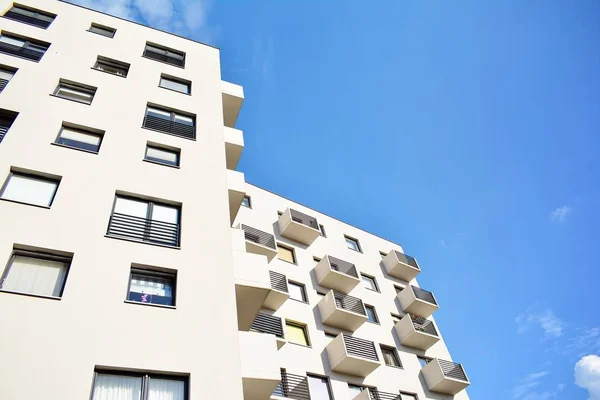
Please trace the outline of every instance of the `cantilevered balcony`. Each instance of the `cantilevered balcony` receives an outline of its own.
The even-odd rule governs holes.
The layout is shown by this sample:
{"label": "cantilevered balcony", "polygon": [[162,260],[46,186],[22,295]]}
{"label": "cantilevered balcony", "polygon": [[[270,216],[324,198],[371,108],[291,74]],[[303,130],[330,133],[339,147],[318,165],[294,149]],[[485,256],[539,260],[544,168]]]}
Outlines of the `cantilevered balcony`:
{"label": "cantilevered balcony", "polygon": [[274,236],[271,234],[242,224],[241,227],[244,232],[246,247],[246,251],[257,254],[265,255],[269,262],[277,255],[277,250]]}
{"label": "cantilevered balcony", "polygon": [[330,366],[333,371],[340,373],[362,377],[366,377],[377,368],[381,365],[374,342],[354,337],[341,333],[326,346]]}
{"label": "cantilevered balcony", "polygon": [[402,319],[395,324],[395,329],[398,337],[402,345],[422,350],[427,350],[437,342],[440,340],[437,330],[433,321],[411,314],[406,314]]}
{"label": "cantilevered balcony", "polygon": [[323,324],[350,331],[354,331],[364,323],[368,319],[366,313],[363,303],[360,299],[331,289],[318,303],[319,312],[320,312]]}
{"label": "cantilevered balcony", "polygon": [[241,371],[244,400],[268,400],[279,383],[281,378],[280,374],[278,354],[275,339],[269,335],[264,335],[252,332],[238,332],[239,336]]}
{"label": "cantilevered balcony", "polygon": [[366,388],[362,391],[351,400],[402,400],[404,399],[399,392],[397,393],[392,393],[384,392],[380,391],[375,388]]}
{"label": "cantilevered balcony", "polygon": [[241,206],[243,199],[245,195],[245,190],[246,186],[244,174],[238,171],[226,170],[227,176],[228,194],[229,200],[230,222],[232,225],[236,217]]}
{"label": "cantilevered balcony", "polygon": [[244,94],[243,87],[235,84],[223,81],[221,82],[223,113],[224,125],[227,127],[235,127],[236,121],[244,99]]}
{"label": "cantilevered balcony", "polygon": [[284,338],[284,332],[282,319],[276,316],[271,315],[261,312],[259,312],[251,326],[250,331],[255,332],[274,335],[277,341],[277,347],[281,348],[286,342]]}
{"label": "cantilevered balcony", "polygon": [[258,313],[271,291],[271,286],[265,257],[243,251],[233,251],[235,289],[238,321],[238,329],[244,331],[249,330]]}
{"label": "cantilevered balcony", "polygon": [[242,131],[234,128],[224,127],[224,134],[226,154],[226,165],[227,169],[232,170],[236,169],[244,147],[244,140]]}
{"label": "cantilevered balcony", "polygon": [[470,383],[461,364],[456,363],[449,361],[434,358],[421,369],[427,385],[430,391],[451,395],[455,395],[470,385]]}
{"label": "cantilevered balcony", "polygon": [[406,281],[410,281],[416,277],[416,275],[420,273],[420,269],[415,258],[399,252],[395,250],[391,250],[383,259],[384,265],[387,272],[390,276],[401,279]]}
{"label": "cantilevered balcony", "polygon": [[279,217],[278,223],[281,235],[287,238],[303,244],[309,245],[313,243],[316,238],[320,236],[319,226],[316,218],[289,208]]}
{"label": "cantilevered balcony", "polygon": [[305,376],[298,375],[287,373],[285,369],[281,369],[281,379],[280,383],[272,394],[271,399],[273,400],[284,399],[307,400],[311,400],[307,377]]}
{"label": "cantilevered balcony", "polygon": [[271,290],[264,304],[265,308],[273,310],[278,310],[281,306],[289,297],[289,295],[287,283],[287,279],[285,275],[273,271],[269,271],[270,277]]}
{"label": "cantilevered balcony", "polygon": [[354,264],[326,255],[314,268],[318,284],[324,287],[346,293],[350,292],[360,281],[356,268]]}
{"label": "cantilevered balcony", "polygon": [[414,314],[426,318],[433,314],[439,307],[433,293],[412,285],[411,284],[398,293],[398,298],[404,312]]}

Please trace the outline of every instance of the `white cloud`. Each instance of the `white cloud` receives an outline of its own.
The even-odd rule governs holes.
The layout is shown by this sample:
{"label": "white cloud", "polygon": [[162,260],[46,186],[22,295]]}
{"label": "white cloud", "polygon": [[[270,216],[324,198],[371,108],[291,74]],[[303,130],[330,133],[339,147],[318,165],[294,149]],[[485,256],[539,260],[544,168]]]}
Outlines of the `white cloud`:
{"label": "white cloud", "polygon": [[589,394],[589,400],[600,400],[600,357],[596,355],[588,355],[581,358],[576,364],[574,369],[575,383],[576,385],[588,390]]}
{"label": "white cloud", "polygon": [[132,13],[132,9],[131,0],[71,0],[71,2],[77,4],[113,15],[129,19],[133,18]]}
{"label": "white cloud", "polygon": [[519,333],[523,333],[528,330],[531,325],[539,325],[544,331],[546,335],[554,337],[559,337],[563,335],[565,325],[563,321],[558,318],[551,309],[546,309],[545,311],[538,314],[527,311],[526,313],[518,315],[515,319],[515,323],[517,324],[517,329]]}
{"label": "white cloud", "polygon": [[567,218],[572,212],[573,211],[571,207],[565,205],[563,206],[558,208],[554,210],[550,213],[550,218],[552,221],[561,223],[566,221]]}
{"label": "white cloud", "polygon": [[531,373],[522,378],[517,385],[513,387],[512,391],[513,399],[518,400],[526,400],[524,399],[532,400],[537,398],[530,396],[534,395],[538,395],[532,391],[540,384],[540,379],[541,379],[549,374],[549,371],[539,371],[541,372]]}

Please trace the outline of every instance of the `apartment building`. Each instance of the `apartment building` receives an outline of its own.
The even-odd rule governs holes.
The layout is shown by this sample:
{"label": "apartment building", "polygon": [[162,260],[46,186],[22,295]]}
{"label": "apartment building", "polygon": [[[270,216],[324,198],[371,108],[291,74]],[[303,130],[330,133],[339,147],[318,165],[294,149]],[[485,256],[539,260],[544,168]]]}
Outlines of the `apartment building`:
{"label": "apartment building", "polygon": [[453,363],[432,315],[439,307],[433,293],[419,287],[416,281],[421,266],[398,245],[245,182],[244,174],[235,170],[244,146],[242,131],[234,129],[244,96],[242,87],[222,80],[217,48],[57,0],[28,0],[21,3],[0,0],[0,167],[0,260],[4,263],[0,282],[1,340],[4,344],[0,364],[0,399],[185,400],[212,398],[255,400],[279,399],[314,400],[467,399],[468,379],[461,364]]}

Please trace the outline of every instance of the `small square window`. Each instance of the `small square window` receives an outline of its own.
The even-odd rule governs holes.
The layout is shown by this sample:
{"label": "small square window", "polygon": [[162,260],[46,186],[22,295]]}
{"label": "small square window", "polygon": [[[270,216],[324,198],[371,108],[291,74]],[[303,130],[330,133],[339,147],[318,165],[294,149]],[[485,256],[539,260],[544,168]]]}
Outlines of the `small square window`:
{"label": "small square window", "polygon": [[368,305],[365,304],[365,308],[369,322],[374,323],[379,323],[379,322],[374,306]]}
{"label": "small square window", "polygon": [[402,318],[400,315],[396,314],[391,313],[393,314],[391,314],[392,319],[394,322],[395,323],[399,322]]}
{"label": "small square window", "polygon": [[379,253],[382,259],[386,257],[387,255],[387,253],[380,251]]}
{"label": "small square window", "polygon": [[374,277],[367,275],[361,273],[361,277],[364,287],[371,290],[375,291],[379,291],[376,280]]}
{"label": "small square window", "polygon": [[327,237],[325,229],[323,225],[321,224],[319,224],[320,235],[324,237]]}
{"label": "small square window", "polygon": [[395,367],[402,368],[396,349],[393,347],[382,345],[380,345],[381,351],[386,365]]}
{"label": "small square window", "polygon": [[284,246],[278,243],[277,246],[278,258],[281,260],[294,264],[296,263],[296,259],[294,249],[289,247]]}
{"label": "small square window", "polygon": [[324,332],[326,338],[335,339],[337,336],[337,334],[329,332],[324,331],[326,332]]}
{"label": "small square window", "polygon": [[175,273],[168,273],[142,269],[132,268],[130,278],[127,300],[136,302],[171,306],[175,306],[175,287],[176,277]]}
{"label": "small square window", "polygon": [[100,25],[93,22],[88,30],[88,32],[94,33],[111,38],[113,38],[116,32],[116,29],[114,28],[109,27]]}
{"label": "small square window", "polygon": [[55,143],[56,144],[81,150],[93,153],[98,153],[101,145],[103,134],[95,131],[77,128],[63,124]]}
{"label": "small square window", "polygon": [[31,38],[9,34],[2,32],[0,35],[0,53],[12,55],[16,57],[23,58],[33,61],[38,62],[40,61],[47,50],[50,46],[50,43],[39,41]]}
{"label": "small square window", "polygon": [[432,361],[432,359],[427,357],[425,357],[417,356],[419,362],[421,366],[422,367],[426,366],[428,363]]}
{"label": "small square window", "polygon": [[418,398],[416,394],[407,393],[403,392],[400,392],[400,398],[397,400],[418,400]]}
{"label": "small square window", "polygon": [[78,83],[72,82],[68,82],[62,79],[61,79],[58,85],[53,94],[53,95],[61,98],[70,100],[86,104],[91,104],[96,92],[96,88]]}
{"label": "small square window", "polygon": [[360,245],[358,240],[347,236],[344,236],[348,248],[355,251],[360,252],[362,252]]}
{"label": "small square window", "polygon": [[278,216],[282,216],[283,214],[283,212],[279,211],[277,211]]}
{"label": "small square window", "polygon": [[251,204],[251,197],[249,196],[244,196],[242,200],[242,201],[241,205],[248,208],[252,208]]}
{"label": "small square window", "polygon": [[179,149],[168,148],[148,143],[146,149],[144,160],[156,163],[175,167],[179,167],[180,159],[180,153]]}
{"label": "small square window", "polygon": [[285,337],[288,342],[299,344],[305,346],[309,346],[310,344],[307,330],[306,325],[296,323],[288,321],[286,321],[286,330]]}
{"label": "small square window", "polygon": [[116,60],[101,56],[98,56],[95,64],[93,68],[100,71],[123,77],[127,77],[130,66],[130,64]]}
{"label": "small square window", "polygon": [[303,302],[307,302],[307,297],[306,292],[305,285],[298,283],[290,281],[288,281],[288,288],[289,294],[291,299],[297,300]]}
{"label": "small square window", "polygon": [[351,394],[350,399],[351,399],[355,398],[359,393],[367,389],[363,386],[357,385],[349,383],[348,382],[348,387],[349,391]]}
{"label": "small square window", "polygon": [[0,198],[26,204],[35,205],[49,208],[53,202],[60,180],[47,178],[42,176],[16,172],[11,172],[8,177],[0,193]]}
{"label": "small square window", "polygon": [[394,288],[397,294],[398,294],[405,288],[403,287],[394,285]]}
{"label": "small square window", "polygon": [[186,94],[191,94],[191,82],[189,81],[177,78],[162,74],[160,79],[159,86],[163,88],[175,91]]}

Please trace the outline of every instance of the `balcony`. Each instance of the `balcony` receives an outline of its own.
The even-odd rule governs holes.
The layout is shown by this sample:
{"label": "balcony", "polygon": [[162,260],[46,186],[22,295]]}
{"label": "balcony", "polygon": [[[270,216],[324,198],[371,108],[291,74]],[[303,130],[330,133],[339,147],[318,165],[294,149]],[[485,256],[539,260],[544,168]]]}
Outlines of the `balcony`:
{"label": "balcony", "polygon": [[306,245],[312,244],[316,238],[320,236],[320,232],[318,222],[315,218],[292,209],[288,208],[279,218],[278,222],[281,235],[287,238]]}
{"label": "balcony", "polygon": [[244,148],[244,142],[243,135],[242,131],[233,128],[225,127],[224,130],[224,134],[226,154],[226,165],[227,169],[231,170],[235,170],[236,168]]}
{"label": "balcony", "polygon": [[374,342],[350,336],[342,333],[330,342],[326,347],[330,366],[333,371],[340,373],[362,377],[366,377],[377,368],[381,365]]}
{"label": "balcony", "polygon": [[274,237],[273,235],[242,224],[241,227],[244,232],[246,247],[246,251],[257,254],[260,254],[266,256],[269,263],[277,254],[277,250]]}
{"label": "balcony", "polygon": [[441,339],[440,338],[436,329],[434,322],[411,314],[407,314],[394,325],[398,337],[402,345],[422,350],[427,350],[437,342]]}
{"label": "balcony", "polygon": [[277,272],[269,271],[270,277],[271,290],[264,303],[264,307],[271,310],[278,310],[281,306],[289,297],[289,295],[286,276]]}
{"label": "balcony", "polygon": [[451,395],[455,395],[470,385],[470,383],[461,364],[456,363],[449,361],[434,358],[421,369],[427,385],[430,391],[440,393]]}
{"label": "balcony", "polygon": [[221,82],[224,126],[232,128],[235,127],[236,121],[240,111],[244,97],[243,87],[235,84],[224,81]]}
{"label": "balcony", "polygon": [[281,369],[281,379],[280,383],[276,388],[271,397],[272,400],[284,399],[307,400],[311,400],[307,378],[306,376],[295,375],[287,373],[285,369]]}
{"label": "balcony", "polygon": [[398,298],[404,312],[414,314],[426,318],[432,315],[439,307],[433,293],[412,285],[410,285],[398,293]]}
{"label": "balcony", "polygon": [[251,332],[239,332],[241,371],[244,400],[268,400],[280,382],[281,377],[278,362],[277,346],[273,337]]}
{"label": "balcony", "polygon": [[384,392],[380,391],[375,388],[367,388],[361,392],[351,400],[403,400],[403,397],[398,393],[392,393]]}
{"label": "balcony", "polygon": [[267,267],[267,263],[264,257],[242,251],[233,251],[234,276],[238,325],[238,329],[242,331],[248,331],[253,323],[259,311],[262,307],[271,290],[271,286]]}
{"label": "balcony", "polygon": [[162,245],[175,247],[179,246],[179,235],[180,229],[179,224],[166,222],[129,215],[116,212],[111,215],[107,232],[107,236],[120,237],[132,240]]}
{"label": "balcony", "polygon": [[399,252],[395,250],[391,250],[383,259],[384,264],[386,271],[390,276],[404,280],[408,282],[415,278],[420,273],[420,269],[415,258],[412,257]]}
{"label": "balcony", "polygon": [[353,297],[331,289],[318,303],[319,312],[320,312],[323,324],[350,331],[354,331],[364,323],[368,319],[366,313],[363,303],[359,298]]}
{"label": "balcony", "polygon": [[326,255],[314,268],[318,283],[320,285],[324,287],[346,293],[350,292],[354,287],[360,283],[360,280],[355,266],[348,262]]}
{"label": "balcony", "polygon": [[228,194],[229,202],[230,220],[230,224],[233,224],[241,206],[245,193],[246,186],[244,174],[240,172],[231,170],[226,171],[227,176]]}
{"label": "balcony", "polygon": [[284,332],[282,319],[278,317],[271,315],[265,313],[259,312],[256,317],[251,326],[250,330],[253,332],[275,335],[278,349],[282,347],[286,342],[284,338]]}

